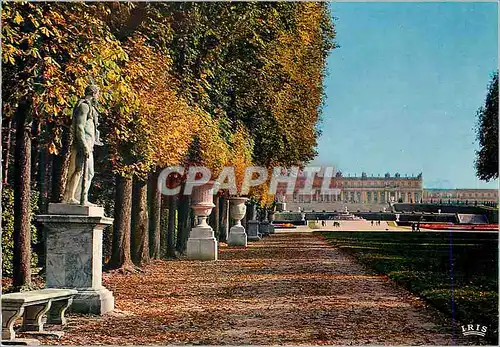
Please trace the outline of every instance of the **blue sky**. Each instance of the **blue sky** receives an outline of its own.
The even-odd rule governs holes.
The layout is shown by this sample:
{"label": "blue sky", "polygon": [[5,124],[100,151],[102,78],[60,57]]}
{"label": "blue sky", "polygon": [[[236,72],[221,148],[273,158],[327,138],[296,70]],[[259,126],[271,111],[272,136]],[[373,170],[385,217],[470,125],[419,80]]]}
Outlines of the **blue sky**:
{"label": "blue sky", "polygon": [[476,179],[473,163],[478,146],[475,137],[476,110],[483,104],[491,74],[498,65],[498,11],[496,3],[330,3],[335,20],[338,48],[332,51],[328,60],[328,75],[325,80],[326,102],[321,126],[323,133],[320,139],[315,164],[333,165],[345,173],[360,175],[362,171],[375,175],[400,172],[402,176],[423,172],[424,188],[498,188],[498,181],[486,183]]}

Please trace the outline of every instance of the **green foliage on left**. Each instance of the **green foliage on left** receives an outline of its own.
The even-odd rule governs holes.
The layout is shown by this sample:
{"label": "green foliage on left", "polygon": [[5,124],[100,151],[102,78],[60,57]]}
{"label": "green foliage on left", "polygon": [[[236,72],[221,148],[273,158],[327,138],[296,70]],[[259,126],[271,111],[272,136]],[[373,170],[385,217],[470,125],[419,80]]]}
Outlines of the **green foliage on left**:
{"label": "green foliage on left", "polygon": [[[11,276],[13,268],[13,247],[14,217],[13,213],[14,207],[14,193],[12,188],[3,185],[2,192],[2,242],[2,260],[2,274],[5,276]],[[31,206],[31,218],[33,219],[37,213],[38,207],[38,194],[36,191],[32,191],[30,202]],[[32,246],[34,246],[39,240],[38,232],[35,226],[31,225]],[[36,266],[38,258],[36,253],[32,252],[31,266]]]}

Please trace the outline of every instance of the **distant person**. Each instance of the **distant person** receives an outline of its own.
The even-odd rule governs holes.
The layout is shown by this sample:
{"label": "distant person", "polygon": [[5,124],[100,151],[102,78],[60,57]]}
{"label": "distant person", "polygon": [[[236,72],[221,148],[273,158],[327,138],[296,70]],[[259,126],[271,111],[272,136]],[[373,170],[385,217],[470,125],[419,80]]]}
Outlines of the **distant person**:
{"label": "distant person", "polygon": [[371,220],[371,226],[375,225],[374,224],[373,220]]}
{"label": "distant person", "polygon": [[411,223],[412,232],[414,232],[416,228],[415,223]]}
{"label": "distant person", "polygon": [[420,232],[420,222],[417,222],[416,229],[416,230]]}

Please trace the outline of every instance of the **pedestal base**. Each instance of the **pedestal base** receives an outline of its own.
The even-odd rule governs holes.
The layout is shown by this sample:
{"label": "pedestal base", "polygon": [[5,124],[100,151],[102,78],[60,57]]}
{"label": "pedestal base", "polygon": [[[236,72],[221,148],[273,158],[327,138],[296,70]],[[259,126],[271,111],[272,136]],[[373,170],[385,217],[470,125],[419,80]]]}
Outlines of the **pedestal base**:
{"label": "pedestal base", "polygon": [[102,286],[102,237],[103,229],[112,224],[113,219],[105,217],[103,208],[99,206],[84,206],[68,204],[49,204],[47,215],[39,215],[35,218],[44,225],[46,236],[46,288],[69,288],[78,290],[69,309],[72,312],[84,313],[103,314],[114,309],[114,298],[111,292]]}
{"label": "pedestal base", "polygon": [[275,226],[273,224],[269,224],[269,233],[271,234],[275,234]]}
{"label": "pedestal base", "polygon": [[270,234],[270,230],[269,229],[270,223],[268,221],[264,221],[260,223],[259,228],[259,233],[263,235],[264,236],[268,236]]}
{"label": "pedestal base", "polygon": [[259,231],[259,222],[256,220],[251,220],[249,221],[248,222],[248,228],[247,233],[248,237],[248,241],[257,241],[261,240],[261,238],[258,233]]}
{"label": "pedestal base", "polygon": [[210,260],[217,260],[217,241],[214,236],[212,228],[204,226],[205,227],[196,227],[191,230],[190,236],[187,242],[187,258],[191,260],[201,260],[205,261]]}
{"label": "pedestal base", "polygon": [[73,302],[69,309],[71,313],[72,312],[77,313],[94,314],[101,315],[114,309],[114,297],[111,291],[103,287],[104,288],[98,289],[90,289],[78,290],[78,294],[75,295]]}
{"label": "pedestal base", "polygon": [[236,226],[231,227],[229,236],[227,242],[228,246],[238,246],[247,247],[247,235],[243,226],[239,225],[234,225]]}

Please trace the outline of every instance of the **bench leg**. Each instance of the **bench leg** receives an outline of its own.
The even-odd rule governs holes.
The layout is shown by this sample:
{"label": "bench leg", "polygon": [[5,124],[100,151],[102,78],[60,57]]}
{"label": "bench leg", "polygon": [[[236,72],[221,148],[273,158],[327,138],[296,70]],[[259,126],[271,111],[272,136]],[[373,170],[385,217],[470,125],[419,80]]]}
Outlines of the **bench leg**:
{"label": "bench leg", "polygon": [[50,309],[51,305],[51,300],[46,301],[48,302],[42,304],[29,306],[25,307],[25,312],[23,321],[23,325],[22,327],[23,331],[32,331],[43,332],[43,317],[46,312]]}
{"label": "bench leg", "polygon": [[55,324],[66,325],[67,321],[64,315],[68,307],[72,304],[73,298],[68,298],[70,299],[63,300],[53,301],[50,309],[47,316],[47,323],[50,324]]}
{"label": "bench leg", "polygon": [[13,327],[16,320],[23,315],[24,311],[24,307],[10,307],[2,307],[2,340],[11,340],[15,339],[15,332]]}

